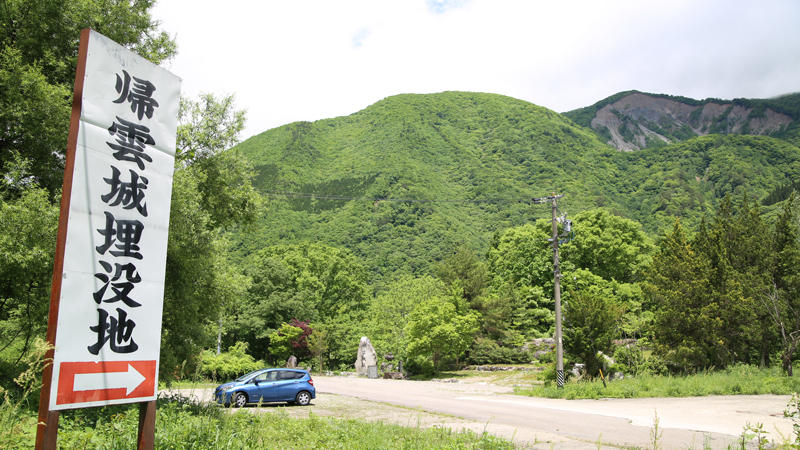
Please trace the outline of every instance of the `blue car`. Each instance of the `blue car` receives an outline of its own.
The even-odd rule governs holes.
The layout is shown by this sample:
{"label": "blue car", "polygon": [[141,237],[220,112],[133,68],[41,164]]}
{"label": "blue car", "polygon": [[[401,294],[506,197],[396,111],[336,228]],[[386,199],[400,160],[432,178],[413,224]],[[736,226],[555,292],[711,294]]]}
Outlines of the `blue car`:
{"label": "blue car", "polygon": [[261,369],[242,376],[233,381],[221,385],[216,388],[214,394],[215,401],[226,406],[233,405],[237,407],[242,407],[249,403],[286,402],[303,406],[308,405],[315,396],[315,388],[309,372],[299,369],[281,369]]}

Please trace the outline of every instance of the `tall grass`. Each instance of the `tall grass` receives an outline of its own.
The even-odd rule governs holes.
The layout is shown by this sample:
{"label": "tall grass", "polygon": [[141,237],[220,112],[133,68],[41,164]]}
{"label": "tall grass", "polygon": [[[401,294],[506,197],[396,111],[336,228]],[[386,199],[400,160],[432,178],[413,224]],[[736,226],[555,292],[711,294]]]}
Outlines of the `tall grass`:
{"label": "tall grass", "polygon": [[[178,396],[159,399],[157,410],[155,446],[160,449],[243,449],[266,448],[335,448],[347,449],[402,448],[425,449],[441,448],[498,449],[513,448],[512,443],[487,434],[480,435],[472,432],[455,432],[448,429],[411,428],[381,423],[371,423],[314,416],[304,419],[291,418],[286,413],[260,414],[250,411],[232,412],[213,405],[199,403]],[[135,448],[138,414],[137,408],[128,408],[92,423],[95,418],[75,417],[65,420],[59,438],[59,444],[65,448]]]}
{"label": "tall grass", "polygon": [[745,365],[737,365],[721,371],[707,371],[691,375],[677,376],[643,375],[612,381],[605,388],[600,380],[567,382],[563,389],[558,389],[553,383],[515,388],[515,394],[551,398],[582,399],[612,398],[667,397],[678,397],[718,395],[769,394],[789,394],[800,391],[800,378],[784,376],[779,367],[761,368]]}
{"label": "tall grass", "polygon": [[28,368],[13,380],[13,384],[6,389],[0,386],[0,429],[0,449],[13,449],[32,448],[35,441],[36,429],[38,417],[38,397],[41,387],[41,373],[46,362],[45,355],[50,346],[43,339],[37,339],[32,342],[30,350],[22,362]]}
{"label": "tall grass", "polygon": [[0,403],[0,448],[5,449],[23,449],[32,448],[35,438],[37,419],[37,415],[33,412],[23,403],[26,399],[12,396],[11,393],[0,388],[2,399],[2,403]]}
{"label": "tall grass", "polygon": [[[513,443],[485,433],[479,434],[469,431],[455,431],[445,428],[410,428],[397,425],[318,417],[313,415],[306,419],[290,418],[287,413],[261,414],[251,411],[232,412],[212,404],[200,403],[177,395],[159,399],[157,407],[155,447],[159,449],[280,449],[315,448],[338,449],[513,449]],[[92,408],[61,412],[58,442],[60,448],[127,449],[136,447],[138,416],[138,407],[133,405]],[[8,396],[0,408],[0,449],[31,448],[35,439],[36,412],[18,402],[10,401]]]}

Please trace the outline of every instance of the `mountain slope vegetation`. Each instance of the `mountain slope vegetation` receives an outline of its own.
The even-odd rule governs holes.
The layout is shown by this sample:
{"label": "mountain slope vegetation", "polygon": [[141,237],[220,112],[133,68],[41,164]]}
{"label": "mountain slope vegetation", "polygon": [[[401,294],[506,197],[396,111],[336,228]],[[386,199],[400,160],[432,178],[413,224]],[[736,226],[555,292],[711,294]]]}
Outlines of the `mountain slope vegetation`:
{"label": "mountain slope vegetation", "polygon": [[297,122],[267,131],[240,144],[237,149],[253,162],[256,173],[254,186],[269,198],[267,210],[255,230],[238,232],[233,239],[241,255],[250,254],[263,247],[286,242],[315,241],[352,250],[381,283],[403,274],[429,274],[432,265],[463,243],[483,254],[494,232],[550,216],[549,207],[533,205],[530,199],[555,192],[567,194],[559,206],[573,214],[592,207],[604,207],[616,214],[639,221],[650,233],[670,226],[676,216],[695,224],[723,195],[746,193],[760,198],[800,176],[800,149],[784,140],[763,136],[707,136],[635,152],[621,152],[602,143],[596,134],[551,110],[501,95],[460,92],[447,92],[438,94],[392,96],[352,115],[313,122]]}
{"label": "mountain slope vegetation", "polygon": [[[437,260],[461,243],[485,250],[492,232],[550,214],[545,208],[531,206],[530,199],[563,189],[575,194],[571,204],[588,208],[601,193],[602,176],[613,170],[600,155],[612,155],[616,151],[600,143],[593,134],[552,111],[521,101],[496,95],[452,92],[435,95],[404,95],[388,98],[352,115],[310,123],[294,123],[266,132],[244,142],[238,147],[256,166],[255,186],[272,198],[259,230],[240,241],[246,253],[265,245],[291,240],[315,240],[352,249],[381,277],[396,272],[427,273],[431,261]],[[282,192],[314,193],[312,198],[276,195]]]}

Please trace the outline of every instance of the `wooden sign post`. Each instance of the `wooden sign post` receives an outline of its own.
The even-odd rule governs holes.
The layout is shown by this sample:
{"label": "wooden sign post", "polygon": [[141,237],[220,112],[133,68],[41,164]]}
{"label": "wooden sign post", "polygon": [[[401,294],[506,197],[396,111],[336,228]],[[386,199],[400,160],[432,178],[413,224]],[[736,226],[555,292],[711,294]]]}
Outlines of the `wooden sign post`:
{"label": "wooden sign post", "polygon": [[94,31],[82,30],[68,143],[46,340],[51,346],[43,374],[36,448],[56,448],[59,410],[140,402],[139,444],[140,448],[153,448],[166,256],[180,86],[180,79]]}

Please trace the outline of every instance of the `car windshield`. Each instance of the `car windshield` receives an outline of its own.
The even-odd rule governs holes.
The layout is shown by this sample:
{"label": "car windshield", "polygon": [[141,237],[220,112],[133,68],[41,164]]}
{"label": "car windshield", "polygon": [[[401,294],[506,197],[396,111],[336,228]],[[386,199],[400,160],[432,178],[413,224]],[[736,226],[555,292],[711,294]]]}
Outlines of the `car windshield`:
{"label": "car windshield", "polygon": [[249,378],[263,371],[265,369],[261,369],[246,374],[239,377],[234,380],[238,382],[244,381]]}

